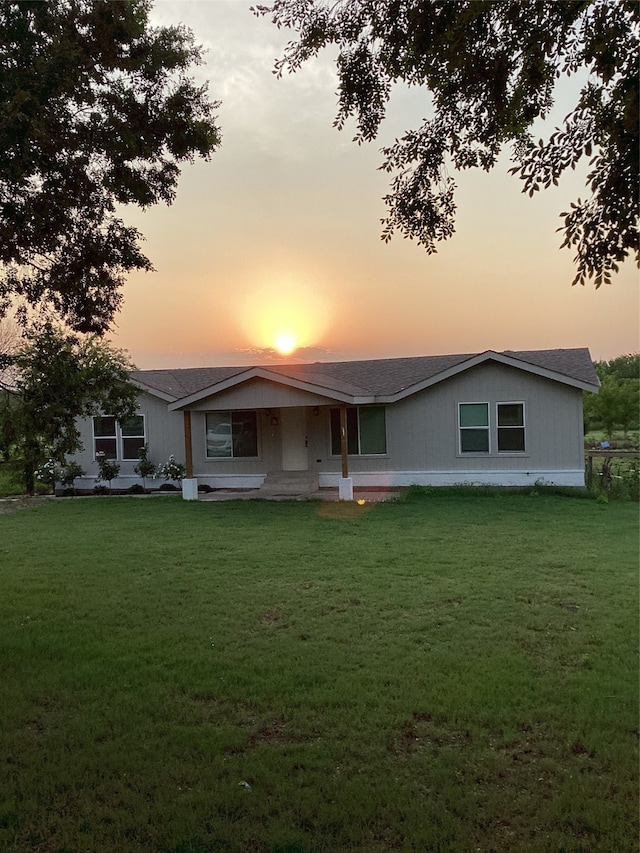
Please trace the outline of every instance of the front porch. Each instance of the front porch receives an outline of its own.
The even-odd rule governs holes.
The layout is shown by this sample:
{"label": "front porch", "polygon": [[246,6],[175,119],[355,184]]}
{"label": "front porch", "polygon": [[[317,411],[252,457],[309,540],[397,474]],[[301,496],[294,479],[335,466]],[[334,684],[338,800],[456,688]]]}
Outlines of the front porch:
{"label": "front porch", "polygon": [[[260,488],[235,490],[231,489],[217,489],[210,492],[199,492],[197,500],[202,501],[257,500],[285,501],[289,500],[302,501],[312,501],[337,502],[343,500],[337,487],[322,487],[310,493],[271,494],[263,492]],[[386,488],[354,487],[352,501],[363,504],[384,502],[396,500],[406,491],[406,487]]]}
{"label": "front porch", "polygon": [[198,499],[200,486],[242,494],[250,492],[261,497],[301,497],[317,493],[324,487],[336,486],[340,499],[353,500],[353,484],[349,474],[347,431],[347,406],[327,400],[330,405],[318,405],[319,400],[313,399],[310,405],[292,405],[264,406],[253,409],[219,409],[220,402],[209,399],[196,407],[183,409],[184,439],[186,476],[183,482],[183,496],[189,500]]}

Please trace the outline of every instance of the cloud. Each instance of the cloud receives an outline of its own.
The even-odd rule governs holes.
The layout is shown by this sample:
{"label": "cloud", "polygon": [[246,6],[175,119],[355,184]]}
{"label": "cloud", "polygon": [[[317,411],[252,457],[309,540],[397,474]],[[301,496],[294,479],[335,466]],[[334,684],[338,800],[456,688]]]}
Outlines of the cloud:
{"label": "cloud", "polygon": [[[193,31],[196,42],[205,48],[204,65],[193,70],[199,83],[208,82],[211,98],[222,102],[219,112],[219,122],[222,128],[224,146],[232,146],[236,152],[243,150],[253,156],[257,153],[268,154],[284,160],[306,161],[316,158],[314,142],[320,132],[336,134],[331,125],[336,112],[336,98],[337,78],[330,54],[325,51],[321,56],[306,63],[296,74],[277,79],[273,73],[275,60],[282,56],[292,34],[278,29],[267,19],[254,16],[245,3],[234,0],[216,0],[212,2],[161,0],[151,10],[151,20],[154,25],[168,26],[183,23]],[[292,121],[291,102],[296,104],[294,122],[303,129],[302,140],[295,133],[283,134],[282,128]]]}
{"label": "cloud", "polygon": [[300,347],[290,354],[284,355],[272,348],[267,347],[261,348],[255,347],[237,350],[236,352],[244,359],[247,357],[253,358],[255,364],[273,363],[306,363],[318,361],[326,361],[332,355],[332,351],[328,348],[317,346],[310,346],[306,347]]}

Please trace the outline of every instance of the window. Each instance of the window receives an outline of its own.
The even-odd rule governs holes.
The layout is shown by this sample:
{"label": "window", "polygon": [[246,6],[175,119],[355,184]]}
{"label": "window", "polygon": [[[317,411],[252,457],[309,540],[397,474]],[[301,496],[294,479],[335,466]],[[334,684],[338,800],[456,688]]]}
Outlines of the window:
{"label": "window", "polygon": [[117,435],[116,418],[109,416],[103,416],[101,417],[94,417],[93,421],[94,439],[94,455],[98,453],[104,453],[107,458],[112,459],[117,459]]}
{"label": "window", "polygon": [[525,452],[524,403],[497,403],[497,439],[498,452]]}
{"label": "window", "polygon": [[[386,453],[386,420],[384,407],[380,406],[347,408],[347,449],[349,455],[373,455]],[[340,409],[331,409],[330,413],[331,429],[331,454],[336,455],[341,455]]]}
{"label": "window", "polygon": [[489,403],[459,403],[459,421],[460,453],[488,453],[490,449],[489,434]]}
{"label": "window", "polygon": [[231,458],[258,457],[257,426],[257,413],[253,411],[223,411],[206,414],[206,452],[207,458]]}
{"label": "window", "polygon": [[138,460],[140,448],[146,444],[145,425],[144,415],[135,415],[120,423],[112,416],[93,417],[94,455],[103,452],[108,459]]}
{"label": "window", "polygon": [[119,423],[122,446],[122,453],[121,458],[124,460],[139,460],[139,450],[146,444],[145,440],[144,417],[139,415],[135,415],[123,422]]}

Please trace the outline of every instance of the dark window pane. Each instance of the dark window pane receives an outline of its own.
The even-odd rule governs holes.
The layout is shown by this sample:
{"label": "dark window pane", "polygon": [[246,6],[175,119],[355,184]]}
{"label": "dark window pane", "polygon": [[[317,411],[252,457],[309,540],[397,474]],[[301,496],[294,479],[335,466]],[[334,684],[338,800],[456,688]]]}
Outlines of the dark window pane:
{"label": "dark window pane", "polygon": [[475,427],[488,426],[489,422],[488,417],[488,403],[472,403],[470,404],[460,404],[459,410],[460,412],[460,427]]}
{"label": "dark window pane", "polygon": [[524,425],[523,414],[523,405],[519,403],[515,404],[498,404],[498,426],[515,427],[520,427]]}
{"label": "dark window pane", "polygon": [[331,447],[331,455],[341,455],[340,415],[340,410],[334,408],[330,410]]}
{"label": "dark window pane", "polygon": [[120,422],[120,428],[123,436],[129,436],[144,437],[144,417],[137,415]]}
{"label": "dark window pane", "polygon": [[462,452],[489,452],[489,433],[487,429],[463,429],[460,431],[461,449]]}
{"label": "dark window pane", "polygon": [[116,446],[116,438],[95,438],[95,453],[104,453],[107,458],[112,459],[117,459]]}
{"label": "dark window pane", "polygon": [[525,448],[525,433],[524,428],[498,428],[498,452],[524,452]]}
{"label": "dark window pane", "polygon": [[255,411],[249,411],[245,412],[232,412],[232,448],[234,457],[255,457],[258,455],[257,442],[257,415]]}
{"label": "dark window pane", "polygon": [[122,438],[122,458],[125,460],[139,460],[139,451],[145,445],[144,437]]}
{"label": "dark window pane", "polygon": [[359,415],[360,439],[360,452],[363,454],[382,454],[386,453],[386,443],[385,410],[383,407],[372,407],[370,408],[359,408]]}
{"label": "dark window pane", "polygon": [[116,421],[114,417],[108,416],[102,416],[98,417],[94,417],[93,421],[94,427],[94,436],[98,437],[99,436],[115,437],[116,433]]}
{"label": "dark window pane", "polygon": [[[348,455],[358,455],[358,412],[356,408],[351,408],[346,411],[347,417],[347,451]],[[341,450],[340,409],[331,409],[330,415],[331,421],[331,451],[332,455],[341,456]]]}
{"label": "dark window pane", "polygon": [[358,432],[358,410],[355,408],[347,408],[347,437],[348,455],[358,455],[359,451]]}

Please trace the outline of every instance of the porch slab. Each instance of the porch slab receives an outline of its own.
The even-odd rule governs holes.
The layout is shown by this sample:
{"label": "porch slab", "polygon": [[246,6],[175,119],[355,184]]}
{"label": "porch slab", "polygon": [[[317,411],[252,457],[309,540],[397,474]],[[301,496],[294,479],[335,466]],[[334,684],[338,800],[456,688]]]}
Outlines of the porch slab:
{"label": "porch slab", "polygon": [[[199,501],[257,500],[274,500],[278,501],[287,500],[311,500],[340,501],[338,488],[324,487],[310,493],[302,494],[272,495],[266,494],[259,489],[232,490],[219,489],[206,493],[199,493]],[[382,502],[396,499],[407,489],[399,488],[383,488],[379,489],[365,488],[360,489],[354,487],[353,500],[356,502],[360,500],[367,502]]]}

